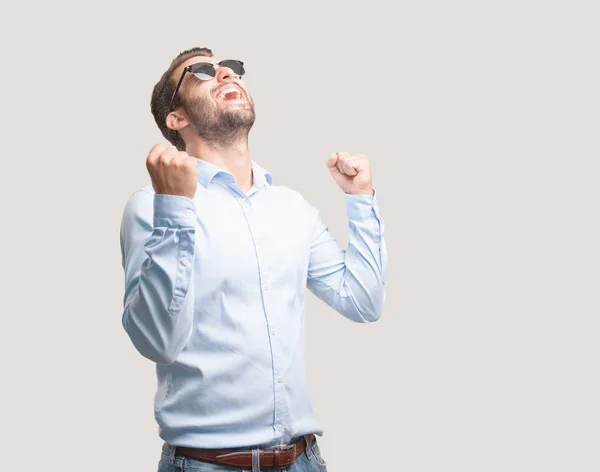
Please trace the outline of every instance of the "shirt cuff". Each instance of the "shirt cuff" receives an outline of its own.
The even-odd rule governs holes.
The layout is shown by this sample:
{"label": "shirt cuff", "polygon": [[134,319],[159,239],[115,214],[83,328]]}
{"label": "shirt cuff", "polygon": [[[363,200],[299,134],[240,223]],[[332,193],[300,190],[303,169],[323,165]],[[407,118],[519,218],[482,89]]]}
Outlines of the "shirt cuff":
{"label": "shirt cuff", "polygon": [[188,197],[179,195],[159,194],[154,194],[154,214],[153,221],[154,227],[195,227],[196,213],[195,202]]}
{"label": "shirt cuff", "polygon": [[351,194],[345,193],[346,207],[347,216],[351,220],[359,220],[374,217],[379,217],[379,210],[376,195],[376,190],[373,189],[374,192],[372,196],[361,194]]}

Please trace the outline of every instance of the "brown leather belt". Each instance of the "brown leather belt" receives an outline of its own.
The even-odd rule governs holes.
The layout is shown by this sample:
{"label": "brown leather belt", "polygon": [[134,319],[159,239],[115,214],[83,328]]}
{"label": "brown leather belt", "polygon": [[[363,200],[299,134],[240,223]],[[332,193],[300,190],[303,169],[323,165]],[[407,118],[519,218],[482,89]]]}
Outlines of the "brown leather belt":
{"label": "brown leather belt", "polygon": [[[180,446],[176,446],[176,454],[190,457],[197,460],[206,461],[222,465],[248,468],[252,467],[252,450],[228,449],[205,449]],[[306,447],[306,442],[303,437],[291,444],[271,449],[260,449],[259,463],[261,467],[272,468],[285,467],[291,465],[299,455],[303,453]],[[309,445],[313,440],[313,435],[309,433],[308,437]],[[174,447],[170,444],[166,443],[169,448]]]}

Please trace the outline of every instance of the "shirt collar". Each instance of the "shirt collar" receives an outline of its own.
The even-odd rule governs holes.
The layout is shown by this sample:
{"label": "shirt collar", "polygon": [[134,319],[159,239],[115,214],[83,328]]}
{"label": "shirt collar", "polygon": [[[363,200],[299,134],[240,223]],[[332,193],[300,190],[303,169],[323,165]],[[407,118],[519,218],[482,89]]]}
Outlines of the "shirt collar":
{"label": "shirt collar", "polygon": [[[226,183],[235,183],[235,179],[233,175],[209,162],[205,161],[201,159],[197,159],[198,169],[198,180],[206,189],[215,177]],[[272,185],[272,177],[271,173],[267,171],[256,163],[255,161],[251,160],[251,164],[253,173],[255,187],[261,187],[267,184]]]}

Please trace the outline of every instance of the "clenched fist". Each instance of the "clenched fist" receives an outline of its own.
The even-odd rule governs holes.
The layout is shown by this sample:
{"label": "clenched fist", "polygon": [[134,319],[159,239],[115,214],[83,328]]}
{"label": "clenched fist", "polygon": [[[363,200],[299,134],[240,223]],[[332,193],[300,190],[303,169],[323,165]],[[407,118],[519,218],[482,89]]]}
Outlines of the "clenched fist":
{"label": "clenched fist", "polygon": [[178,151],[176,147],[167,147],[161,144],[157,144],[152,147],[146,161],[146,166],[151,178],[153,188],[157,194],[179,195],[188,197],[193,199],[197,188],[198,168],[198,164],[197,159],[182,151]]}
{"label": "clenched fist", "polygon": [[345,193],[352,194],[362,194],[372,196],[374,195],[372,183],[372,177],[370,163],[366,156],[362,154],[353,154],[346,152],[336,152],[327,159],[326,164],[336,182]]}

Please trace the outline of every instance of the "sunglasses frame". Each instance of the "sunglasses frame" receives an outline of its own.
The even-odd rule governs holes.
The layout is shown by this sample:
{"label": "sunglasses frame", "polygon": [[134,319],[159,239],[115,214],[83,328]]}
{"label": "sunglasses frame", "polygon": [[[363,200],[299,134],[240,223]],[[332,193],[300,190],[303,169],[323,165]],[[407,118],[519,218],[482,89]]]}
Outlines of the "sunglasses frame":
{"label": "sunglasses frame", "polygon": [[[211,64],[216,76],[216,69],[215,65],[209,62],[199,62],[186,66],[183,71],[171,99],[168,110],[170,113],[172,110],[172,106],[176,96],[184,77],[187,72],[189,72],[193,74],[192,69],[200,64]],[[237,75],[244,75],[245,71],[243,67],[244,63],[239,60],[228,59],[219,62],[216,66],[222,67],[224,63],[231,62],[233,61],[239,63],[242,69],[242,73]],[[200,80],[211,80],[209,79],[201,79],[197,77]]]}

